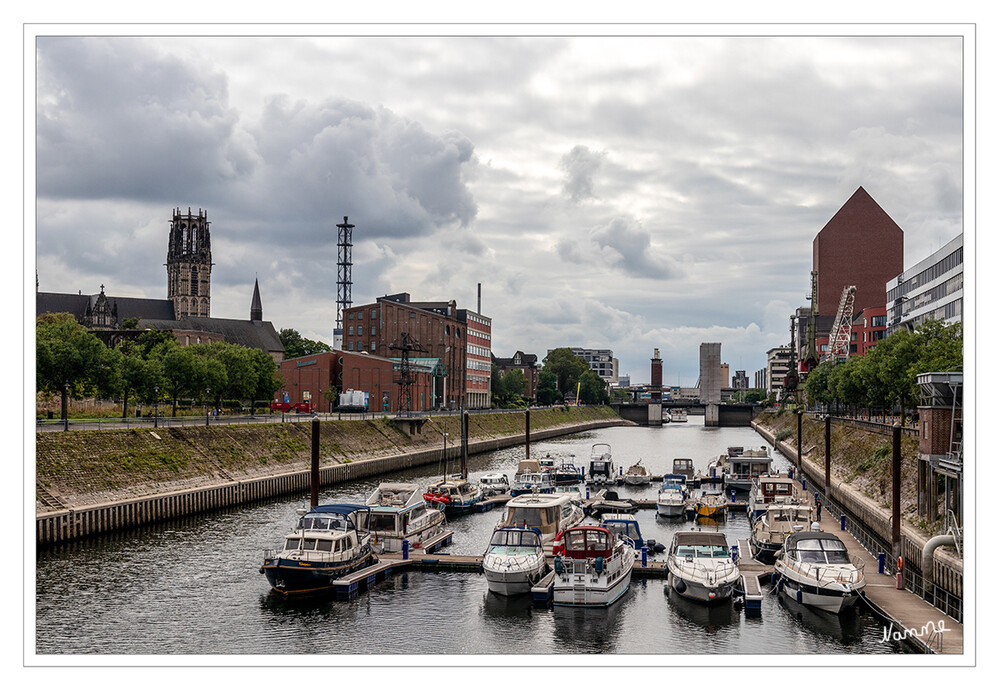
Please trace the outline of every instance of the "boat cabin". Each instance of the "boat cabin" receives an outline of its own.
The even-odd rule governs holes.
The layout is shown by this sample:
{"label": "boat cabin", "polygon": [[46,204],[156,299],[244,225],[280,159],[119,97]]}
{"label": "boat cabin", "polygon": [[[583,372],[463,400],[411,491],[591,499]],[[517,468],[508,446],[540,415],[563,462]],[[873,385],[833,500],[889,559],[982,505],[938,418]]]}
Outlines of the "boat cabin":
{"label": "boat cabin", "polygon": [[507,475],[500,473],[489,473],[481,476],[478,481],[479,485],[485,490],[501,490],[503,493],[509,489],[510,483]]}
{"label": "boat cabin", "polygon": [[728,474],[735,477],[746,478],[770,474],[772,458],[764,448],[758,451],[745,451],[735,455],[730,454],[733,448],[729,448],[730,453],[727,459],[728,463]]}
{"label": "boat cabin", "polygon": [[822,532],[798,532],[788,536],[784,549],[788,557],[803,563],[818,564],[830,564],[845,565],[851,562],[846,546],[833,534]]}
{"label": "boat cabin", "polygon": [[506,514],[500,526],[523,526],[536,529],[545,542],[549,541],[573,519],[575,508],[573,501],[574,494],[566,493],[550,494],[526,494],[511,499],[506,506]]}
{"label": "boat cabin", "polygon": [[540,533],[535,529],[510,526],[496,529],[491,537],[489,552],[496,553],[514,555],[525,550],[534,551],[542,546]]}
{"label": "boat cabin", "polygon": [[312,551],[321,554],[335,554],[350,550],[356,546],[358,542],[356,535],[352,532],[344,532],[328,537],[318,537],[310,535],[304,536],[291,536],[287,538],[284,547],[285,551],[303,552]]}
{"label": "boat cabin", "polygon": [[601,522],[601,526],[606,528],[619,537],[631,540],[638,549],[642,548],[645,544],[637,521],[625,515],[605,515]]}
{"label": "boat cabin", "polygon": [[543,471],[539,461],[534,459],[524,459],[524,460],[519,461],[515,477],[523,473],[537,473]]}
{"label": "boat cabin", "polygon": [[692,480],[694,477],[694,469],[693,460],[689,458],[675,458],[673,461],[673,473],[681,475],[688,480]]}
{"label": "boat cabin", "polygon": [[575,559],[583,559],[601,557],[608,560],[612,555],[615,541],[615,536],[606,527],[588,526],[578,526],[569,529],[564,533],[562,542],[565,557]]}
{"label": "boat cabin", "polygon": [[690,561],[695,559],[706,558],[718,559],[731,557],[731,553],[724,534],[716,532],[678,532],[674,537],[671,551],[678,559]]}
{"label": "boat cabin", "polygon": [[762,475],[758,477],[756,484],[758,488],[758,498],[762,503],[780,502],[792,498],[794,494],[794,481],[786,477],[767,475]]}

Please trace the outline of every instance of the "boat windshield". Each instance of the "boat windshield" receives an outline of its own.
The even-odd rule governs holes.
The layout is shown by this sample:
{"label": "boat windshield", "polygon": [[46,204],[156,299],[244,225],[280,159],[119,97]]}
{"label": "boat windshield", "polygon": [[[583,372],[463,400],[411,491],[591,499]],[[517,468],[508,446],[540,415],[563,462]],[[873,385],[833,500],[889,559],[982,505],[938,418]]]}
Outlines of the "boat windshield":
{"label": "boat windshield", "polygon": [[641,538],[637,523],[629,521],[607,521],[602,525],[613,533],[632,539],[633,541]]}
{"label": "boat windshield", "polygon": [[543,532],[548,532],[552,531],[552,526],[556,521],[557,513],[555,508],[551,507],[542,508],[532,507],[511,507],[508,511],[507,519],[505,524],[510,525],[524,525],[537,528]]}
{"label": "boat windshield", "polygon": [[498,530],[493,533],[490,543],[491,546],[510,546],[535,547],[540,546],[540,540],[535,532],[527,530]]}
{"label": "boat windshield", "polygon": [[850,559],[845,545],[836,540],[824,539],[806,539],[797,543],[797,558],[804,563],[835,564],[850,564]]}
{"label": "boat windshield", "polygon": [[730,553],[726,546],[716,545],[683,545],[677,547],[677,555],[681,557],[689,556],[697,558],[724,558],[729,557]]}
{"label": "boat windshield", "polygon": [[590,465],[591,473],[607,473],[607,463],[602,461],[593,461]]}
{"label": "boat windshield", "polygon": [[314,517],[306,516],[300,519],[299,524],[299,529],[326,530],[343,530],[347,528],[347,522],[341,517]]}

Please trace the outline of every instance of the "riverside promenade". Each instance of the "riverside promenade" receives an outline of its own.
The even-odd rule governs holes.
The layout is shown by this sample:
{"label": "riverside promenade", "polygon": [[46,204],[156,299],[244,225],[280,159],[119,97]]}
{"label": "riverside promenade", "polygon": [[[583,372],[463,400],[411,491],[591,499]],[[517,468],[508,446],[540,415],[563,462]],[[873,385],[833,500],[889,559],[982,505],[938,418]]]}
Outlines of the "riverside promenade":
{"label": "riverside promenade", "polygon": [[[867,584],[864,593],[865,601],[890,623],[884,633],[887,639],[906,639],[924,651],[939,654],[962,655],[966,653],[964,642],[963,624],[927,602],[912,591],[897,588],[896,575],[887,572],[878,574],[878,555],[870,551],[849,531],[841,529],[840,518],[827,508],[822,511],[820,522],[822,530],[836,534],[847,547],[851,555],[859,556],[865,563],[865,577]],[[754,421],[753,427],[795,466],[797,457],[796,449],[786,442],[775,442],[772,434]],[[799,496],[809,497],[808,491],[801,491],[800,484],[795,488]],[[849,490],[840,483],[840,491]],[[796,470],[796,477],[800,474],[800,470]]]}

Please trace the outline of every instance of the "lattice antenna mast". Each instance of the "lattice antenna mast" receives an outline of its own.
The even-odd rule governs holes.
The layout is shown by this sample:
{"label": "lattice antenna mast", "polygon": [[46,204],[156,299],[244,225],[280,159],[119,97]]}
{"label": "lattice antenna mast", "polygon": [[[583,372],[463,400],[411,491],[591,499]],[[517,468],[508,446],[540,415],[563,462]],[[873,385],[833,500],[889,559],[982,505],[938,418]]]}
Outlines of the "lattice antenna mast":
{"label": "lattice antenna mast", "polygon": [[835,319],[829,337],[829,344],[827,352],[823,357],[823,361],[836,357],[847,357],[849,353],[856,290],[856,286],[846,286],[843,291]]}
{"label": "lattice antenna mast", "polygon": [[806,337],[807,341],[805,344],[806,348],[803,360],[808,371],[818,363],[819,359],[817,353],[815,344],[816,336],[816,320],[818,316],[818,308],[817,304],[818,300],[817,288],[818,274],[816,271],[811,271],[811,286],[809,319]]}
{"label": "lattice antenna mast", "polygon": [[400,404],[400,413],[409,413],[411,409],[411,388],[414,378],[409,358],[410,352],[427,352],[415,339],[411,339],[407,332],[401,332],[400,337],[401,344],[393,343],[388,349],[400,351],[400,363],[395,381],[399,386]]}
{"label": "lattice antenna mast", "polygon": [[338,234],[337,295],[335,325],[333,333],[333,349],[340,349],[342,345],[343,332],[342,325],[342,319],[343,311],[352,305],[351,292],[352,282],[351,277],[352,261],[351,257],[352,239],[352,231],[355,226],[348,223],[348,217],[344,215],[342,224],[337,224]]}

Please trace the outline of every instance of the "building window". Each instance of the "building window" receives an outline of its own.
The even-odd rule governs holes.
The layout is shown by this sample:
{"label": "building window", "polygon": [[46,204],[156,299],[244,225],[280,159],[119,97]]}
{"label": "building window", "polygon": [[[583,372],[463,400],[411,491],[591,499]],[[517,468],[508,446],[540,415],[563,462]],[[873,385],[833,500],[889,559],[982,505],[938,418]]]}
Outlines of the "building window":
{"label": "building window", "polygon": [[415,312],[410,312],[410,318],[415,318]]}
{"label": "building window", "polygon": [[352,336],[353,334],[353,326],[349,326],[348,331],[348,335]]}
{"label": "building window", "polygon": [[375,336],[377,331],[376,330],[376,326],[372,325],[370,329],[370,334],[373,336]]}
{"label": "building window", "polygon": [[377,317],[377,309],[372,309],[370,314],[372,319],[378,318]]}
{"label": "building window", "polygon": [[354,349],[354,345],[353,341],[349,341],[348,344],[348,349],[351,351],[355,350]]}

